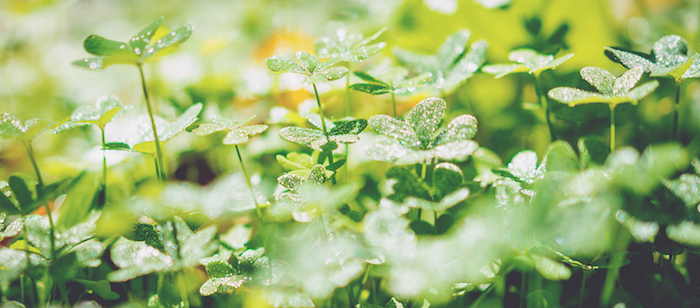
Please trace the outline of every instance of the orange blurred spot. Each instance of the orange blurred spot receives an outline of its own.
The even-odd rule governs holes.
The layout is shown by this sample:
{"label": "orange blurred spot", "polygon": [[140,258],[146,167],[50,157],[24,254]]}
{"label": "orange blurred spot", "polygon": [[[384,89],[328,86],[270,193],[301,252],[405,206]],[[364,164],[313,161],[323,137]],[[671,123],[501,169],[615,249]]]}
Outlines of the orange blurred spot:
{"label": "orange blurred spot", "polygon": [[305,51],[313,54],[314,39],[305,33],[294,30],[278,30],[267,38],[263,40],[254,53],[254,57],[256,61],[263,62],[269,57],[276,55],[285,56],[291,56],[298,51]]}

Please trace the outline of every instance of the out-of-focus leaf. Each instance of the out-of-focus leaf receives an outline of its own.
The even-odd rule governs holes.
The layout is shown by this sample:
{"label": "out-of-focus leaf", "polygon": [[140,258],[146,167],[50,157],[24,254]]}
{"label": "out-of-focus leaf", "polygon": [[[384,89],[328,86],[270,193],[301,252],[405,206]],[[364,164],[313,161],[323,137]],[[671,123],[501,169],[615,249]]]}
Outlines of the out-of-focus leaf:
{"label": "out-of-focus leaf", "polygon": [[564,265],[547,257],[535,254],[534,254],[530,256],[535,263],[535,267],[538,272],[545,278],[549,280],[568,280],[571,276],[571,270]]}
{"label": "out-of-focus leaf", "polygon": [[664,180],[663,183],[666,187],[670,189],[674,194],[682,199],[688,207],[693,208],[697,206],[700,201],[700,176],[692,174],[682,174],[678,179],[674,180]]}
{"label": "out-of-focus leaf", "polygon": [[587,68],[582,69],[581,73],[584,78],[597,88],[601,88],[605,91],[611,91],[611,93],[597,93],[569,87],[559,87],[552,89],[548,92],[549,97],[562,103],[568,104],[571,107],[581,104],[592,103],[604,103],[608,104],[613,108],[619,104],[629,102],[634,105],[658,87],[658,80],[651,81],[633,89],[634,86],[641,77],[643,71],[643,67],[635,67],[631,69],[618,78],[615,78],[613,85],[607,84],[609,78],[613,78],[609,72],[599,68]]}
{"label": "out-of-focus leaf", "polygon": [[434,177],[434,185],[438,196],[442,197],[454,191],[461,186],[464,179],[462,171],[457,165],[447,162],[442,162],[435,165],[433,177]]}
{"label": "out-of-focus leaf", "polygon": [[547,172],[555,171],[566,172],[574,172],[578,171],[580,164],[577,156],[573,149],[568,142],[562,141],[555,141],[549,145],[548,149],[542,161],[542,164]]}
{"label": "out-of-focus leaf", "polygon": [[30,141],[49,127],[52,123],[50,120],[35,118],[26,120],[23,124],[18,118],[11,114],[7,113],[3,113],[0,117],[0,139],[14,139],[21,142]]}
{"label": "out-of-focus leaf", "polygon": [[[157,127],[158,133],[158,138],[161,143],[164,144],[187,128],[198,119],[198,116],[202,109],[202,103],[197,103],[190,107],[173,122],[164,122],[162,126]],[[135,144],[132,148],[137,151],[146,154],[155,154],[156,152],[155,142],[153,140],[153,133],[149,126],[144,131],[140,132],[141,136],[145,141]]]}
{"label": "out-of-focus leaf", "polygon": [[94,107],[88,106],[77,108],[71,115],[70,119],[66,122],[53,129],[53,133],[57,134],[72,128],[91,124],[96,125],[101,129],[104,129],[105,125],[115,117],[119,116],[129,110],[131,108],[122,108],[120,101],[115,95],[105,95],[97,99]]}
{"label": "out-of-focus leaf", "polygon": [[465,200],[469,195],[469,189],[465,188],[461,188],[448,195],[447,195],[438,202],[433,202],[423,199],[412,197],[408,197],[404,200],[406,205],[413,208],[419,208],[429,210],[440,211],[444,211],[461,202]]}
{"label": "out-of-focus leaf", "polygon": [[365,39],[361,33],[348,33],[347,29],[341,28],[336,31],[336,37],[332,38],[327,37],[323,37],[317,40],[314,45],[314,49],[319,58],[325,59],[332,58],[338,58],[345,62],[359,62],[376,54],[382,50],[387,44],[382,42],[382,43],[366,45],[377,38],[383,33],[384,29],[382,29]]}
{"label": "out-of-focus leaf", "polygon": [[641,67],[652,76],[656,77],[663,76],[668,76],[678,81],[689,78],[695,78],[700,77],[700,63],[694,54],[691,58],[687,56],[688,49],[686,40],[677,35],[667,35],[662,37],[654,43],[651,55],[638,52],[633,52],[618,48],[606,47],[606,55],[612,60],[619,63],[628,68]]}
{"label": "out-of-focus leaf", "polygon": [[659,224],[655,221],[648,222],[639,220],[633,216],[623,210],[619,210],[616,214],[615,217],[618,222],[628,229],[630,233],[637,241],[646,242],[651,242],[655,237],[659,230]]}
{"label": "out-of-focus leaf", "polygon": [[390,198],[394,200],[401,201],[410,196],[417,197],[425,200],[430,199],[430,189],[426,182],[425,184],[411,167],[405,167],[395,166],[388,170],[386,174],[386,179],[394,179],[397,181],[393,186],[394,193]]}
{"label": "out-of-focus leaf", "polygon": [[119,298],[119,294],[111,290],[111,286],[109,282],[105,280],[94,281],[81,279],[77,279],[75,280],[84,286],[89,290],[95,293],[105,300],[115,300]]}
{"label": "out-of-focus leaf", "polygon": [[574,56],[574,54],[570,53],[555,59],[554,55],[548,55],[542,54],[530,49],[519,49],[511,51],[508,59],[519,64],[497,64],[484,66],[483,71],[495,75],[496,78],[500,78],[510,73],[523,72],[527,72],[530,74],[538,75],[543,71],[549,69],[554,69],[566,61]]}
{"label": "out-of-focus leaf", "polygon": [[694,247],[700,246],[700,226],[692,222],[688,221],[684,221],[680,223],[681,224],[668,226],[666,230],[666,233],[669,238],[674,241],[685,245],[696,246]]}
{"label": "out-of-focus leaf", "polygon": [[366,93],[373,95],[380,95],[392,92],[392,89],[389,87],[384,85],[376,84],[358,83],[360,84],[354,84],[350,86],[350,89]]}
{"label": "out-of-focus leaf", "polygon": [[218,115],[214,115],[211,119],[214,123],[209,123],[198,125],[189,126],[186,130],[198,135],[208,135],[220,131],[226,131],[228,132],[223,141],[224,144],[229,145],[239,145],[247,142],[251,136],[264,132],[269,127],[264,124],[251,125],[245,127],[241,127],[251,121],[255,116],[248,117],[248,118],[241,122],[233,122]]}
{"label": "out-of-focus leaf", "polygon": [[606,142],[601,139],[597,137],[591,136],[586,136],[579,139],[578,144],[578,148],[580,155],[581,169],[585,169],[593,165],[603,165],[606,159],[610,152],[610,149]]}

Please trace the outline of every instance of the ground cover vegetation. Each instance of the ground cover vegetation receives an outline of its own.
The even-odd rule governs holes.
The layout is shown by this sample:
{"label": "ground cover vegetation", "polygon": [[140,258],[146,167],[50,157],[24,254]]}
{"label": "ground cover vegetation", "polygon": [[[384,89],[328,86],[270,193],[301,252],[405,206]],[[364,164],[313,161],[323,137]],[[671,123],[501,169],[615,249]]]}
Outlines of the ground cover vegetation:
{"label": "ground cover vegetation", "polygon": [[[624,307],[700,307],[700,117],[698,1],[677,1],[668,6],[652,1],[560,1],[517,0],[344,2],[336,6],[310,1],[263,1],[257,4],[203,2],[203,10],[163,3],[135,10],[137,3],[108,4],[13,0],[3,4],[0,67],[2,74],[0,133],[0,307]],[[59,19],[64,26],[46,37],[25,28],[33,24],[48,26]],[[194,20],[171,28],[170,20]]]}

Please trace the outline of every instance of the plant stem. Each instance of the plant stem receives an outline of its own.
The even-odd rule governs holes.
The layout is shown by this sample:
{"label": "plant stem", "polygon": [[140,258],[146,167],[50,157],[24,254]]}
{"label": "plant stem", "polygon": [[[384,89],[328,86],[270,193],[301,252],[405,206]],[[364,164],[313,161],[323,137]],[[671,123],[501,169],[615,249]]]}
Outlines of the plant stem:
{"label": "plant stem", "polygon": [[[312,83],[317,103],[319,109],[319,113],[321,120],[323,132],[327,139],[328,143],[330,143],[331,142],[329,134],[325,123],[325,119],[319,95],[315,83]],[[329,165],[334,163],[333,158],[332,151],[330,151],[330,153],[326,156],[328,157]],[[331,175],[332,184],[336,185],[335,173],[332,177]]]}
{"label": "plant stem", "polygon": [[236,152],[243,172],[246,179],[247,184],[250,190],[251,196],[253,199],[256,209],[258,217],[261,221],[262,223],[263,219],[263,218],[261,210],[259,205],[253,188],[250,179],[249,175],[246,169],[239,150],[238,145],[235,145]]}
{"label": "plant stem", "polygon": [[104,128],[101,128],[101,134],[103,154],[103,172],[102,177],[103,197],[105,202],[106,202],[107,182],[107,174],[106,153],[106,147],[105,136],[105,132]]}
{"label": "plant stem", "polygon": [[[613,258],[613,259],[607,272],[605,281],[600,296],[600,307],[607,307],[613,295],[615,284],[619,276],[619,271],[623,258]],[[617,229],[614,243],[612,249],[612,254],[625,252],[627,249],[631,235],[623,226],[617,224]]]}
{"label": "plant stem", "polygon": [[550,112],[548,106],[547,99],[546,95],[543,90],[539,74],[534,74],[536,86],[536,91],[538,96],[540,100],[541,106],[545,112],[545,116],[548,127],[550,133],[550,137],[552,142],[557,140],[552,124],[550,120]]}
{"label": "plant stem", "polygon": [[[27,141],[22,143],[24,144],[33,167],[35,171],[37,176],[38,186],[40,190],[44,189],[43,179],[33,154],[33,148],[30,141]],[[46,211],[50,226],[50,232],[51,254],[51,259],[53,259],[55,252],[55,229],[52,217],[52,212],[48,205],[48,201],[44,201],[44,206]]]}
{"label": "plant stem", "polygon": [[350,116],[351,114],[351,103],[350,84],[350,77],[351,73],[350,69],[350,65],[348,62],[347,69],[348,67],[348,72],[346,78],[346,108],[345,112],[346,116]]}
{"label": "plant stem", "polygon": [[179,272],[177,276],[178,282],[178,286],[180,295],[185,308],[189,308],[190,306],[186,287],[185,283],[184,274],[185,273]]}
{"label": "plant stem", "polygon": [[392,91],[391,90],[392,105],[393,109],[394,117],[397,118],[397,113],[395,97],[395,93]]}
{"label": "plant stem", "polygon": [[470,308],[477,308],[481,302],[494,288],[495,283],[491,283],[487,289],[483,292],[482,293],[470,306]]}
{"label": "plant stem", "polygon": [[611,152],[615,150],[616,143],[615,140],[615,123],[614,110],[616,106],[614,105],[610,105],[610,123],[611,139],[610,144]]}
{"label": "plant stem", "polygon": [[679,105],[680,101],[681,85],[680,81],[676,80],[676,90],[675,101],[674,112],[672,128],[672,140],[677,141],[678,141],[679,138],[678,133],[679,126],[678,128],[679,120]]}
{"label": "plant stem", "polygon": [[138,66],[142,84],[142,87],[147,107],[148,114],[151,122],[151,126],[153,133],[154,141],[156,149],[156,156],[158,172],[158,176],[160,181],[164,181],[166,180],[164,167],[162,150],[160,144],[157,131],[153,110],[148,94],[145,78],[143,71],[142,65],[140,64],[136,66]]}

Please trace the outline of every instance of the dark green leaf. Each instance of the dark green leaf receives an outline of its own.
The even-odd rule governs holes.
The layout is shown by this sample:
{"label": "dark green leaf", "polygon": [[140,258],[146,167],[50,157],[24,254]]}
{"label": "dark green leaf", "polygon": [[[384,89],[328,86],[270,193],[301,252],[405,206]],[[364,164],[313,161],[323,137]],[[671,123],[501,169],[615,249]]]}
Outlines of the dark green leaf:
{"label": "dark green leaf", "polygon": [[418,235],[430,235],[435,234],[435,230],[434,227],[427,222],[421,220],[417,220],[410,223],[410,228]]}
{"label": "dark green leaf", "polygon": [[36,191],[32,192],[28,187],[34,187],[36,183],[31,177],[25,174],[14,174],[9,177],[8,181],[9,185],[13,192],[15,197],[19,203],[21,210],[29,206],[35,198],[36,194]]}
{"label": "dark green leaf", "polygon": [[145,46],[151,43],[151,39],[155,34],[159,27],[163,24],[164,18],[163,16],[160,16],[150,24],[141,30],[134,36],[130,39],[128,43],[133,53],[139,56],[145,51]]}
{"label": "dark green leaf", "polygon": [[105,144],[105,149],[110,150],[124,150],[129,151],[132,149],[131,148],[128,144],[121,142],[109,142]]}
{"label": "dark green leaf", "polygon": [[111,286],[109,282],[105,280],[93,281],[81,279],[77,279],[75,280],[87,288],[86,289],[95,293],[105,300],[115,300],[119,298],[119,294],[111,290]]}
{"label": "dark green leaf", "polygon": [[442,214],[437,220],[435,224],[435,227],[438,234],[445,234],[454,223],[454,219],[448,214]]}
{"label": "dark green leaf", "polygon": [[366,93],[373,95],[380,95],[393,92],[391,91],[393,90],[389,87],[384,85],[376,84],[358,83],[360,84],[354,84],[350,86],[350,89]]}
{"label": "dark green leaf", "polygon": [[580,166],[578,158],[575,152],[568,142],[559,140],[550,144],[542,162],[547,172],[555,171],[566,172],[577,172]]}
{"label": "dark green leaf", "polygon": [[340,121],[334,121],[335,128],[334,126],[329,132],[330,135],[335,135],[354,134],[356,135],[362,132],[368,125],[368,121],[364,119],[356,119],[358,120]]}
{"label": "dark green leaf", "polygon": [[327,166],[326,169],[329,170],[335,171],[344,165],[346,161],[345,159],[341,159],[334,162],[334,163]]}
{"label": "dark green leaf", "polygon": [[388,88],[388,84],[385,83],[380,80],[379,80],[372,76],[367,73],[359,71],[356,71],[352,73],[359,78],[365,81],[375,83],[381,85],[387,86]]}
{"label": "dark green leaf", "polygon": [[404,198],[411,196],[427,200],[431,198],[429,187],[421,178],[417,176],[412,167],[405,167],[395,166],[388,170],[386,174],[386,179],[395,179],[396,183],[393,186],[394,194],[390,196],[391,199],[399,201],[403,201]]}
{"label": "dark green leaf", "polygon": [[463,174],[461,170],[457,165],[447,162],[443,162],[436,165],[434,169],[434,185],[438,193],[438,196],[443,197],[454,191],[459,187],[460,187],[463,181]]}
{"label": "dark green leaf", "polygon": [[592,136],[586,136],[579,139],[578,144],[578,149],[580,154],[581,168],[584,169],[592,166],[593,164],[598,165],[603,165],[606,159],[610,152],[610,149],[608,145],[605,141],[598,137]]}

